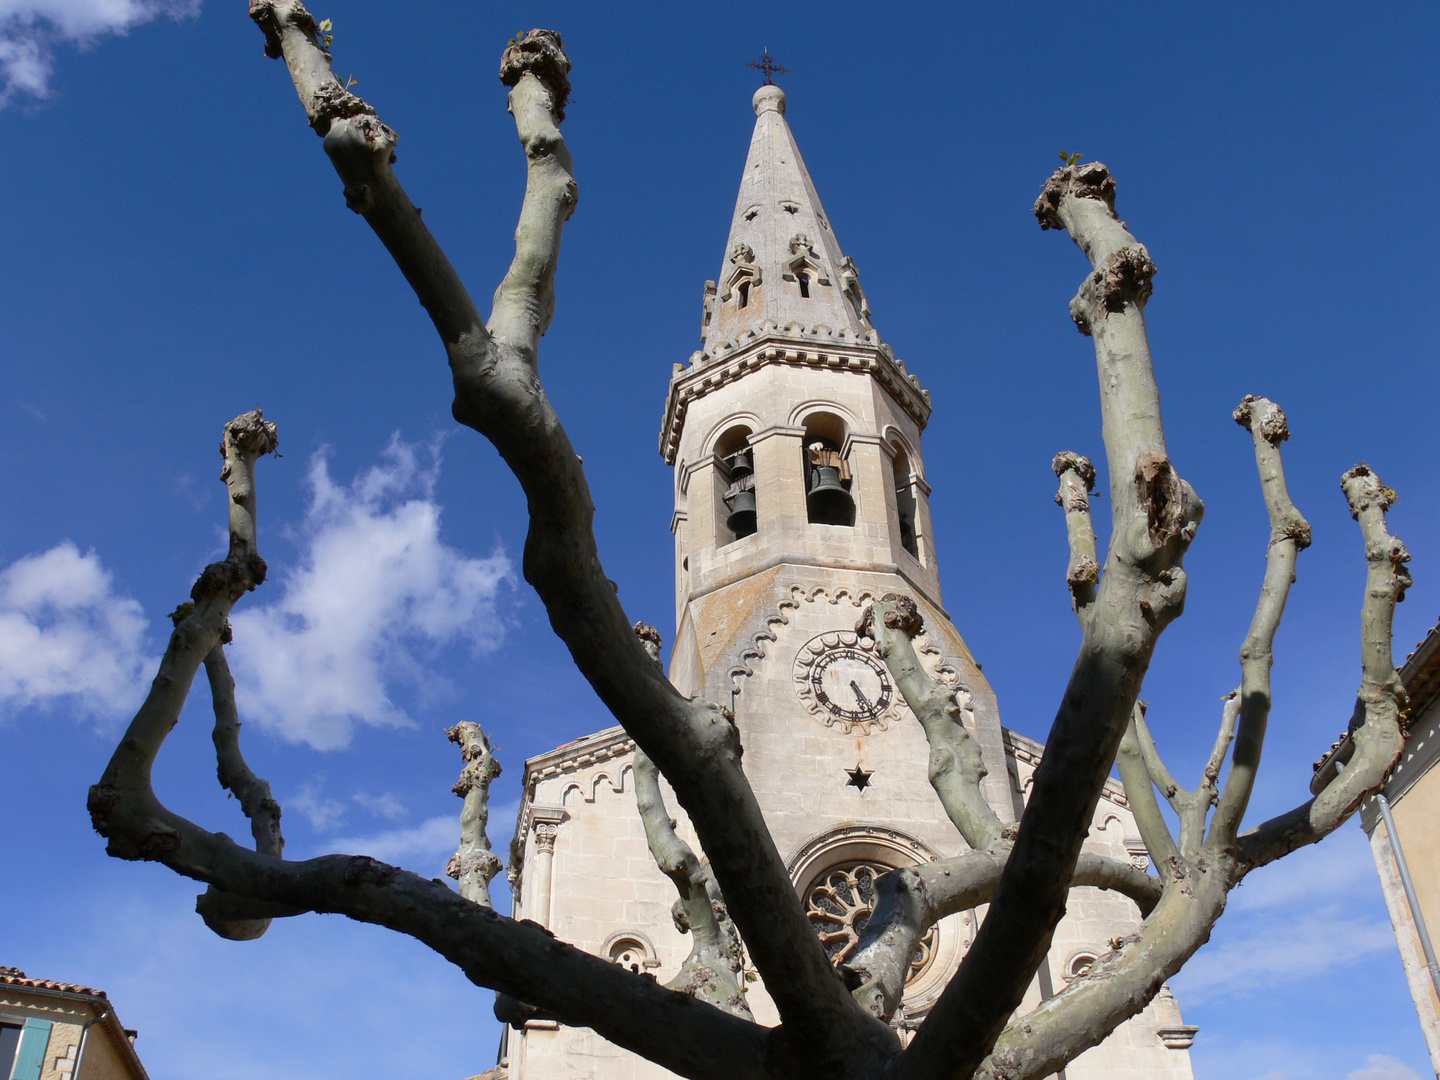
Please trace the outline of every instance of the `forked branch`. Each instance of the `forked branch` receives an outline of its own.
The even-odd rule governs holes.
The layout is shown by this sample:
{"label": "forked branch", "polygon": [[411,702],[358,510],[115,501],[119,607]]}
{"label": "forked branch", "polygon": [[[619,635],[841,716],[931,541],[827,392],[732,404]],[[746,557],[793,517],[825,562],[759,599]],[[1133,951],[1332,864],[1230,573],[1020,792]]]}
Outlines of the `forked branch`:
{"label": "forked branch", "polygon": [[[448,353],[455,392],[453,414],[492,442],[522,485],[531,512],[522,568],[575,662],[610,711],[667,778],[693,824],[752,959],[787,1027],[788,1045],[822,1060],[881,1059],[895,1051],[895,1036],[861,1012],[835,976],[799,902],[740,764],[741,747],[732,721],[716,703],[683,698],[644,654],[600,561],[592,529],[594,507],[581,463],[538,379],[537,342],[550,317],[562,224],[575,206],[575,188],[559,127],[568,82],[558,34],[533,30],[505,53],[501,77],[514,84],[508,101],[527,157],[527,181],[511,268],[498,292],[488,331],[482,324],[465,289],[390,169],[395,134],[378,121],[372,108],[341,87],[317,38],[315,22],[297,0],[252,0],[251,14],[265,32],[268,55],[284,57],[313,127],[325,134],[325,148],[345,184],[347,199],[381,238],[430,314]],[[540,1008],[539,995],[511,994]]]}
{"label": "forked branch", "polygon": [[1182,611],[1185,592],[1183,557],[1203,515],[1203,504],[1168,460],[1142,310],[1151,293],[1153,262],[1114,212],[1114,182],[1103,165],[1066,166],[1049,179],[1035,208],[1043,228],[1065,228],[1093,264],[1071,309],[1077,325],[1094,340],[1111,498],[1110,544],[1090,618],[1082,620],[1083,642],[1033,782],[1015,843],[988,914],[963,962],[898,1065],[893,1080],[935,1080],[974,1073],[999,1037],[1050,946],[1080,851],[1160,632]]}
{"label": "forked branch", "polygon": [[1238,837],[1239,859],[1247,869],[1266,864],[1299,847],[1319,841],[1348,819],[1366,797],[1381,787],[1405,747],[1402,720],[1409,703],[1393,663],[1392,629],[1394,608],[1412,581],[1405,565],[1411,557],[1402,542],[1388,533],[1384,513],[1395,502],[1395,493],[1363,462],[1345,473],[1341,483],[1353,516],[1360,524],[1367,564],[1366,588],[1361,615],[1362,676],[1356,711],[1346,738],[1353,748],[1349,761],[1314,798]]}
{"label": "forked branch", "polygon": [[[231,637],[228,622],[220,639],[207,655],[204,662],[211,691],[216,721],[212,736],[216,749],[218,778],[221,786],[235,795],[250,824],[256,852],[279,858],[283,854],[284,841],[280,826],[281,807],[273,797],[268,782],[254,774],[245,761],[239,742],[240,723],[235,695],[235,684],[223,649]],[[197,899],[197,910],[210,928],[220,936],[232,940],[252,940],[261,936],[270,927],[270,918],[246,918],[242,913],[247,906],[243,900],[210,888]],[[253,484],[249,491],[251,523],[249,541],[253,547]]]}
{"label": "forked branch", "polygon": [[[117,858],[153,860],[212,887],[207,895],[216,908],[206,921],[265,918],[313,911],[337,913],[411,935],[459,966],[472,981],[540,1007],[570,1025],[592,1027],[605,1037],[683,1075],[710,1080],[764,1075],[768,1037],[762,1029],[558,941],[543,928],[499,916],[490,908],[457,895],[439,880],[428,880],[364,856],[332,855],[301,862],[286,862],[276,852],[248,850],[224,834],[209,832],[160,804],[150,783],[154,762],[179,715],[202,658],[215,654],[233,602],[264,579],[265,564],[256,551],[254,461],[275,448],[275,429],[256,410],[226,425],[224,475],[231,492],[231,550],[227,559],[206,568],[192,592],[193,601],[176,613],[177,623],[150,692],[88,800],[93,823]],[[220,680],[219,704],[225,709],[227,684]]]}

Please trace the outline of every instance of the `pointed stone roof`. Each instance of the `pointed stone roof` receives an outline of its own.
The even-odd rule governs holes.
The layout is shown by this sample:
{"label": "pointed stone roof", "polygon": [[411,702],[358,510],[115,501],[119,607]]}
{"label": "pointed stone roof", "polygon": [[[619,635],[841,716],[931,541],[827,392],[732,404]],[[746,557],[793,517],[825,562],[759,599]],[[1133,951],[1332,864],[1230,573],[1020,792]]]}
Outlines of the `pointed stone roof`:
{"label": "pointed stone roof", "polygon": [[781,329],[794,322],[807,329],[822,325],[832,330],[870,330],[868,307],[853,264],[843,255],[784,114],[787,97],[778,86],[767,84],[755,93],[753,103],[757,117],[714,298],[707,297],[706,352],[723,342],[732,342],[747,331],[756,331],[768,320]]}

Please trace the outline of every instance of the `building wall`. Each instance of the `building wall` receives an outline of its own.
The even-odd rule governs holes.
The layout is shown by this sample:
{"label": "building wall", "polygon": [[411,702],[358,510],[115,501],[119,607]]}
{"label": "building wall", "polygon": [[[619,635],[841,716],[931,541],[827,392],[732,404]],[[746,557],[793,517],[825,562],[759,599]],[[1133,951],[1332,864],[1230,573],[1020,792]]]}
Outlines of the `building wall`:
{"label": "building wall", "polygon": [[[1386,785],[1386,793],[1425,923],[1433,942],[1440,933],[1440,767],[1440,705],[1433,700],[1413,718],[1403,757]],[[1440,1077],[1440,1000],[1423,951],[1417,921],[1406,896],[1390,837],[1375,800],[1367,800],[1360,819],[1369,836],[1371,849],[1397,941],[1397,945],[1434,1069]]]}
{"label": "building wall", "polygon": [[[40,1080],[68,1080],[73,1074],[84,1024],[100,1013],[104,1001],[29,992],[23,987],[0,985],[0,1018],[8,1022],[22,1022],[27,1018],[51,1021],[52,1025],[42,1064]],[[143,1073],[137,1073],[132,1066],[130,1057],[114,1044],[116,1037],[106,1021],[92,1024],[83,1064],[83,1080],[144,1080]]]}

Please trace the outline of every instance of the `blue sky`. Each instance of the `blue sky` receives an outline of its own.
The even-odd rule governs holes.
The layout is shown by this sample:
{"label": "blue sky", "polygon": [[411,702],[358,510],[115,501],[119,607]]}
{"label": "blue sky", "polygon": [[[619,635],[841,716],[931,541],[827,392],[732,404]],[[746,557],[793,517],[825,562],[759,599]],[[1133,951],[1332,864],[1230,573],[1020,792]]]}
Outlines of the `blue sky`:
{"label": "blue sky", "polygon": [[[524,169],[495,69],[506,38],[536,24],[560,29],[575,65],[566,128],[582,196],[567,232],[541,371],[591,477],[601,550],[631,617],[671,626],[670,480],[655,443],[670,366],[697,349],[702,282],[717,273],[752,120],[750,60],[766,45],[787,67],[788,115],[844,249],[859,266],[879,330],[932,392],[936,410],[924,446],[947,607],[995,685],[1007,725],[1043,739],[1078,641],[1064,586],[1065,540],[1048,462],[1060,448],[1101,455],[1092,351],[1066,314],[1086,265],[1069,240],[1036,227],[1029,206],[1062,147],[1106,162],[1118,178],[1120,211],[1160,266],[1148,317],[1173,459],[1206,501],[1185,617],[1165,634],[1145,688],[1158,738],[1177,773],[1194,778],[1209,746],[1262,573],[1266,528],[1249,441],[1228,415],[1243,393],[1265,393],[1288,410],[1290,491],[1315,528],[1277,645],[1274,718],[1252,821],[1302,800],[1311,765],[1345,724],[1356,687],[1363,558],[1337,479],[1362,458],[1402,495],[1391,524],[1413,552],[1416,584],[1396,616],[1397,659],[1435,622],[1440,603],[1440,481],[1435,466],[1437,267],[1425,224],[1434,168],[1436,10],[1420,5],[787,6],[337,3],[335,61],[400,134],[398,174],[483,306],[507,264]],[[418,305],[364,223],[351,214],[281,65],[265,58],[241,0],[0,0],[0,192],[0,780],[7,873],[0,877],[0,963],[109,989],[154,1078],[467,1076],[494,1062],[489,997],[416,942],[331,917],[288,920],[256,944],[216,940],[191,912],[196,886],[158,867],[107,860],[83,806],[163,644],[162,622],[224,540],[216,446],[223,421],[259,403],[281,426],[283,457],[261,466],[261,526],[273,579],[236,614],[246,754],[282,800],[290,855],[358,849],[436,874],[454,845],[458,759],[442,728],[473,717],[495,734],[506,770],[494,789],[497,849],[509,835],[524,758],[611,722],[568,661],[514,565],[524,537],[524,501],[492,450],[450,420],[446,360]],[[1199,1036],[1192,1054],[1200,1080],[1411,1080],[1429,1067],[1363,837],[1353,824],[1323,845],[1255,874],[1174,989]],[[196,699],[167,745],[155,778],[163,799],[209,827],[244,834],[244,821],[214,782],[206,702]]]}

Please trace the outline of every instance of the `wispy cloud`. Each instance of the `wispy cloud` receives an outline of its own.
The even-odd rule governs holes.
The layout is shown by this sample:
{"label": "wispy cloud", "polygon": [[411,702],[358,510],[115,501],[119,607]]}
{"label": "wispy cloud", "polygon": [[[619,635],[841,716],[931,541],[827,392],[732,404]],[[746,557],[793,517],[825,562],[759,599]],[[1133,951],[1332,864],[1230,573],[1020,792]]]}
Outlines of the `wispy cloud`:
{"label": "wispy cloud", "polygon": [[113,718],[134,710],[143,696],[146,658],[143,651],[146,622],[139,602],[116,592],[112,578],[94,551],[83,554],[68,539],[45,552],[20,559],[0,573],[0,716],[25,707],[63,707],[71,712],[98,718]]}
{"label": "wispy cloud", "polygon": [[324,842],[325,849],[348,854],[367,855],[382,861],[399,865],[420,864],[417,872],[433,873],[443,866],[459,844],[458,801],[456,814],[434,817],[414,826],[386,830],[367,836],[340,837]]}
{"label": "wispy cloud", "polygon": [[1346,1080],[1422,1080],[1421,1076],[1413,1069],[1400,1060],[1385,1054],[1373,1054],[1366,1057],[1365,1065],[1348,1073]]}
{"label": "wispy cloud", "polygon": [[56,46],[64,44],[86,47],[102,36],[127,33],[129,29],[162,15],[179,18],[198,14],[202,0],[0,0],[0,108],[19,95],[40,99],[50,96]]}
{"label": "wispy cloud", "polygon": [[297,534],[302,550],[295,570],[279,575],[280,596],[268,606],[252,607],[234,615],[235,641],[230,652],[241,687],[243,708],[259,722],[286,738],[324,750],[348,746],[355,725],[407,726],[411,720],[392,700],[391,687],[399,681],[433,688],[425,661],[441,645],[467,642],[476,653],[496,648],[503,636],[503,620],[495,611],[499,599],[514,586],[513,565],[500,547],[484,558],[469,557],[440,540],[441,510],[432,495],[440,464],[438,443],[411,445],[394,436],[378,464],[343,486],[331,479],[325,450],[314,455],[309,468],[310,504]]}
{"label": "wispy cloud", "polygon": [[1256,871],[1233,895],[1231,905],[1212,938],[1172,981],[1183,1003],[1198,1005],[1222,995],[1251,993],[1260,988],[1329,974],[1396,947],[1392,929],[1377,903],[1379,889],[1365,836],[1354,826],[1333,834],[1316,847],[1297,851],[1279,864]]}
{"label": "wispy cloud", "polygon": [[312,828],[318,832],[328,832],[339,826],[344,819],[347,809],[346,805],[340,801],[322,796],[319,791],[323,780],[319,778],[306,782],[296,794],[289,797],[284,803],[285,809],[299,812],[308,820]]}
{"label": "wispy cloud", "polygon": [[406,809],[399,799],[389,791],[376,796],[365,793],[357,793],[352,796],[353,801],[374,816],[397,822],[406,816]]}

